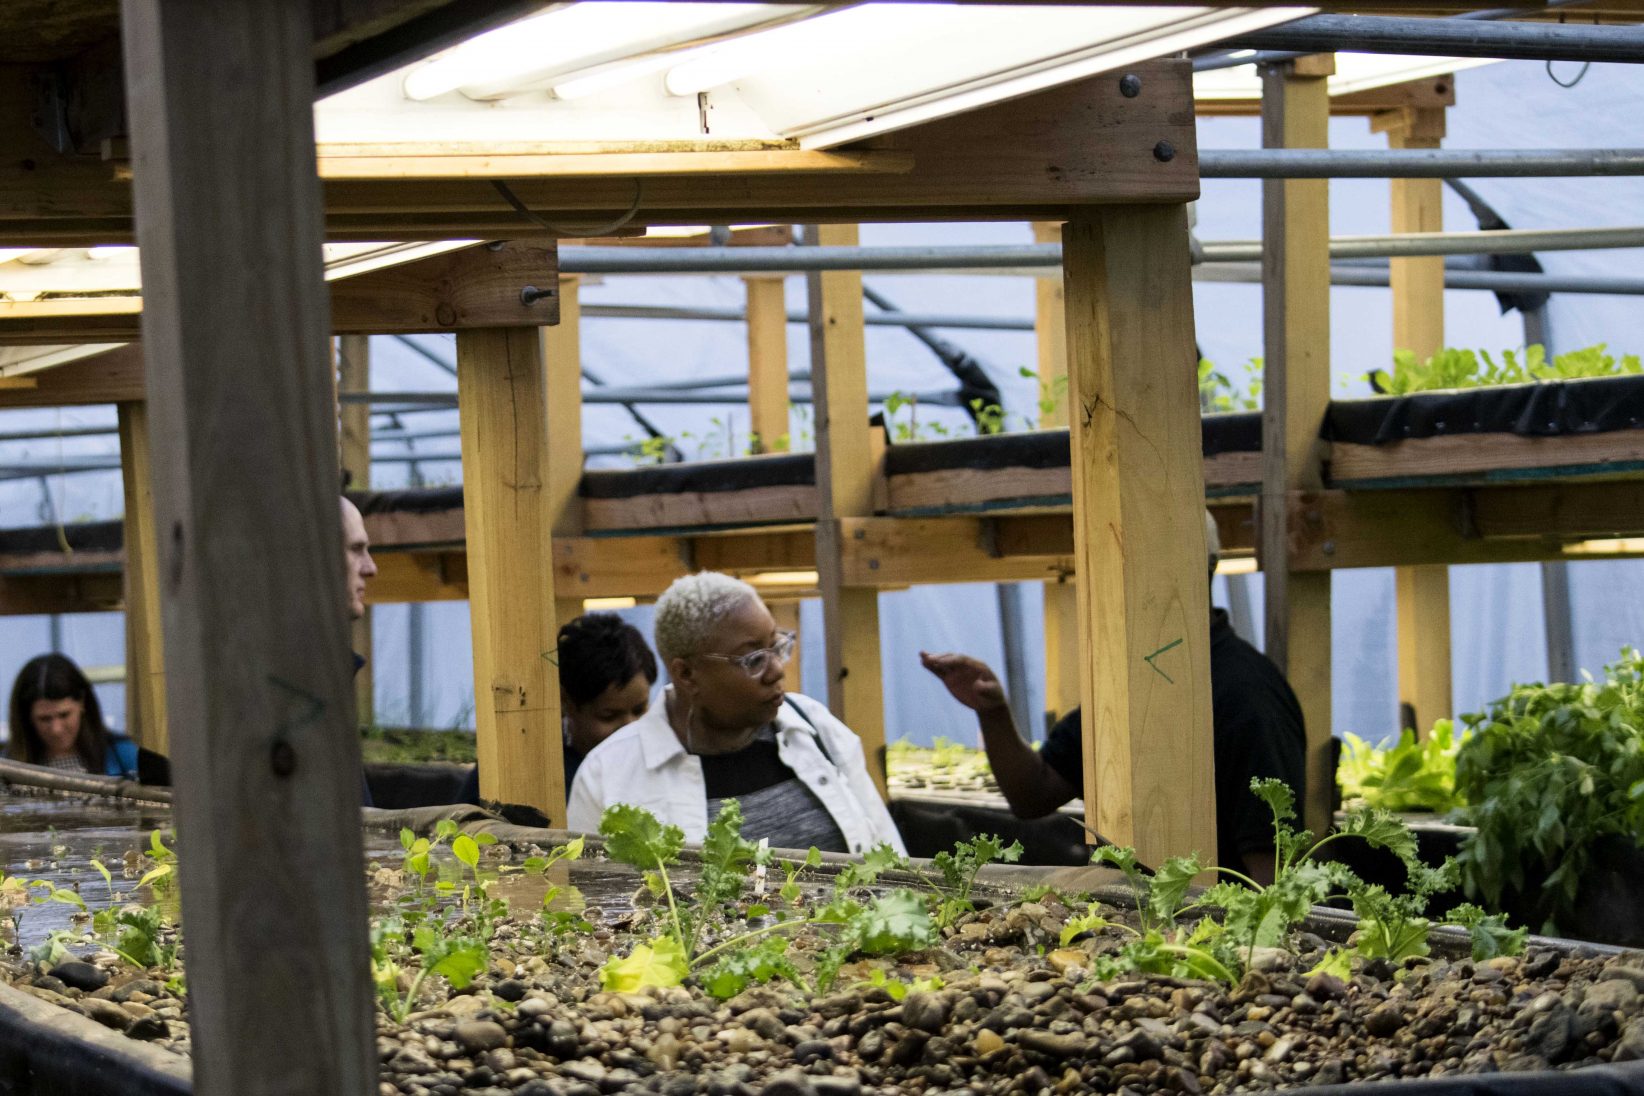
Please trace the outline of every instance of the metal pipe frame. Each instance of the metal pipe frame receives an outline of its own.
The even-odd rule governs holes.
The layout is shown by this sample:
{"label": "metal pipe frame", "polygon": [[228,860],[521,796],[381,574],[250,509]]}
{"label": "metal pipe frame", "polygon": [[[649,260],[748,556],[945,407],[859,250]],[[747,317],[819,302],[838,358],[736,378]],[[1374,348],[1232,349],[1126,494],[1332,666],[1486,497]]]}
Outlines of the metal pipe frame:
{"label": "metal pipe frame", "polygon": [[[1492,271],[1445,270],[1446,289],[1472,289],[1499,292],[1507,291],[1620,295],[1644,295],[1644,278],[1601,276],[1526,274]],[[1237,283],[1261,283],[1260,264],[1229,264],[1197,266],[1194,271],[1195,281]],[[1369,266],[1331,265],[1331,281],[1333,285],[1368,287],[1389,287],[1389,272],[1384,268]]]}
{"label": "metal pipe frame", "polygon": [[[1059,268],[1063,255],[1059,244],[891,247],[768,247],[681,249],[628,247],[564,249],[561,264],[583,273],[628,274],[772,272],[795,273],[813,270],[903,271],[996,270],[1009,272]],[[1644,246],[1644,225],[1615,228],[1481,231],[1344,237],[1331,240],[1332,258],[1401,257],[1461,254],[1508,254],[1548,250],[1585,250]],[[1254,261],[1260,258],[1260,241],[1201,241],[1197,256],[1204,262]],[[1644,170],[1644,154],[1638,153],[1638,166]]]}
{"label": "metal pipe frame", "polygon": [[1302,149],[1202,150],[1200,154],[1200,177],[1206,179],[1255,178],[1412,178],[1633,176],[1644,174],[1644,149],[1593,150],[1571,149],[1485,150],[1445,149],[1361,150]]}
{"label": "metal pipe frame", "polygon": [[1593,26],[1541,23],[1322,14],[1223,40],[1217,47],[1230,50],[1281,51],[1306,54],[1335,52],[1378,53],[1523,60],[1628,63],[1644,63],[1644,28],[1625,26]]}
{"label": "metal pipe frame", "polygon": [[[584,391],[584,404],[733,404],[746,402],[747,391],[707,392],[650,387],[636,388],[612,388]],[[456,393],[393,391],[342,393],[339,398],[342,403],[392,404],[398,406],[449,409],[457,407]],[[869,403],[881,403],[893,396],[916,399],[921,404],[940,406],[962,406],[959,394],[951,391],[929,391],[925,392],[869,392]],[[792,388],[789,401],[800,404],[812,403],[812,393],[806,388]]]}
{"label": "metal pipe frame", "polygon": [[[582,304],[581,309],[582,318],[611,318],[701,320],[746,322],[746,311],[740,308],[685,307],[618,304]],[[1033,331],[1035,326],[1032,318],[998,318],[897,312],[893,313],[869,313],[863,318],[868,326],[927,327],[962,329]],[[787,314],[787,323],[803,325],[809,322],[806,312],[791,309]]]}

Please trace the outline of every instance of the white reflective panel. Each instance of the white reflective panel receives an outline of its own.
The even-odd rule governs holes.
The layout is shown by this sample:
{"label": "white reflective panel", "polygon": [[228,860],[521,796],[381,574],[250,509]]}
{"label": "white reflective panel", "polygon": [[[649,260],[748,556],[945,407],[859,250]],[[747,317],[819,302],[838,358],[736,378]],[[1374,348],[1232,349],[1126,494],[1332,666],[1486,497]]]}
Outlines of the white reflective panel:
{"label": "white reflective panel", "polygon": [[677,93],[727,77],[736,95],[777,134],[801,140],[805,147],[823,148],[941,118],[1297,18],[1311,8],[1235,9],[1163,7],[999,6],[918,3],[864,5],[775,30],[744,36],[669,74],[669,90]]}
{"label": "white reflective panel", "polygon": [[411,71],[404,78],[404,94],[417,102],[458,90],[474,100],[511,96],[557,76],[742,30],[809,10],[788,5],[721,3],[677,3],[652,0],[589,0],[556,8],[470,39]]}

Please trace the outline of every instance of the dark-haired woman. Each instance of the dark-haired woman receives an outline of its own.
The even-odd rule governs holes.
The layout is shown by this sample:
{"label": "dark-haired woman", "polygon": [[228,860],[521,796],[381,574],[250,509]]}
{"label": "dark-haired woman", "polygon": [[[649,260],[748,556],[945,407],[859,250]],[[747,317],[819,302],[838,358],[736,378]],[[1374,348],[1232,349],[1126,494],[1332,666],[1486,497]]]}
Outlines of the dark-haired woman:
{"label": "dark-haired woman", "polygon": [[[650,693],[658,677],[658,663],[642,633],[613,612],[592,612],[573,619],[559,630],[556,655],[559,673],[564,744],[564,781],[568,791],[579,765],[590,750],[619,729],[643,716],[649,707]],[[478,767],[474,767],[463,787],[461,802],[480,803]]]}
{"label": "dark-haired woman", "polygon": [[138,751],[132,740],[106,727],[96,694],[82,670],[69,658],[56,653],[39,656],[24,665],[14,682],[9,709],[9,740],[6,753],[12,759],[62,770],[137,779]]}

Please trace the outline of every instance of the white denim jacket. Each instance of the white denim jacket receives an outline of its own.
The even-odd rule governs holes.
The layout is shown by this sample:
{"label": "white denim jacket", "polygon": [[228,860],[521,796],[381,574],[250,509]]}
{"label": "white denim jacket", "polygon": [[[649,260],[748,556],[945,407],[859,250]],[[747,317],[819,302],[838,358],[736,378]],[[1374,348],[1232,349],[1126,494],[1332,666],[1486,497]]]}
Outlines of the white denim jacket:
{"label": "white denim jacket", "polygon": [[[604,809],[621,802],[645,808],[663,822],[680,826],[687,841],[700,842],[706,837],[708,802],[700,758],[687,752],[667,720],[667,695],[654,702],[644,716],[618,730],[589,753],[577,772],[568,802],[568,828],[596,834]],[[775,719],[778,756],[813,791],[839,827],[851,852],[862,853],[884,842],[905,855],[906,849],[867,769],[858,736],[814,699],[790,693]]]}

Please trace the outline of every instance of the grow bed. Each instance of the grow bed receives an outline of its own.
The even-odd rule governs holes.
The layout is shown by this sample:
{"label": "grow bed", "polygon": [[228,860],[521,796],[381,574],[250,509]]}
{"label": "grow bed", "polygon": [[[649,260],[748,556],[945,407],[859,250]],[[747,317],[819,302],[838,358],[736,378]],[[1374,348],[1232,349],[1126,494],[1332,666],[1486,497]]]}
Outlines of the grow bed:
{"label": "grow bed", "polygon": [[[635,901],[638,874],[592,855],[539,870],[522,854],[564,845],[570,834],[513,830],[478,821],[507,835],[479,865],[482,873],[527,866],[493,887],[514,908],[496,921],[486,961],[460,991],[438,975],[423,979],[399,1015],[379,1014],[381,1093],[582,1096],[626,1092],[847,1096],[867,1092],[1210,1092],[1281,1087],[1313,1092],[1316,1082],[1409,1077],[1466,1069],[1529,1071],[1455,1076],[1395,1087],[1396,1093],[1644,1092],[1639,1064],[1606,1064],[1644,1052],[1639,1003],[1644,969],[1625,958],[1556,942],[1535,941],[1523,958],[1472,962],[1463,936],[1435,933],[1433,958],[1396,969],[1385,961],[1363,965],[1344,980],[1309,968],[1355,927],[1351,916],[1316,910],[1293,941],[1297,951],[1251,954],[1251,971],[1235,987],[1191,977],[1123,973],[1092,980],[1088,973],[1127,938],[1123,930],[1073,921],[1088,911],[1079,891],[1111,904],[1110,918],[1124,922],[1131,892],[1104,868],[1045,871],[984,867],[970,895],[978,909],[958,913],[930,945],[898,956],[852,956],[828,988],[811,994],[784,982],[709,987],[711,968],[679,988],[602,987],[600,965],[655,935],[668,916],[662,901]],[[99,989],[31,987],[31,1002],[19,1005],[15,988],[0,992],[0,1029],[8,1034],[1,1067],[31,1086],[17,1091],[182,1092],[187,1059],[163,1048],[187,1046],[184,1018],[140,1028],[153,1041],[129,1052],[104,1035],[48,1052],[42,1026],[84,1034],[118,1010],[127,1026],[184,1008],[154,970],[139,972],[92,953],[110,981]],[[798,873],[798,897],[813,903],[837,889],[848,858],[831,856]],[[379,856],[370,878],[379,907],[406,889],[404,854]],[[745,894],[735,908],[757,920],[747,901],[788,902],[786,872],[770,867],[764,895]],[[581,907],[556,898],[546,918],[536,913],[549,886],[584,889]],[[862,901],[913,880],[893,871],[880,876]],[[701,868],[688,851],[673,880],[686,890]],[[800,968],[827,944],[821,936],[794,945]],[[62,998],[56,1016],[41,1010],[43,992]],[[381,824],[432,819],[377,815]],[[709,941],[746,927],[710,930]]]}
{"label": "grow bed", "polygon": [[1331,402],[1321,434],[1331,445],[1329,480],[1333,486],[1384,487],[1540,479],[1549,476],[1594,476],[1636,473],[1644,468],[1644,374],[1566,381],[1486,387]]}

